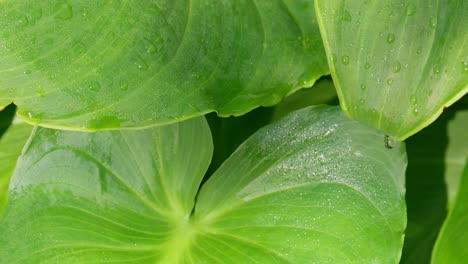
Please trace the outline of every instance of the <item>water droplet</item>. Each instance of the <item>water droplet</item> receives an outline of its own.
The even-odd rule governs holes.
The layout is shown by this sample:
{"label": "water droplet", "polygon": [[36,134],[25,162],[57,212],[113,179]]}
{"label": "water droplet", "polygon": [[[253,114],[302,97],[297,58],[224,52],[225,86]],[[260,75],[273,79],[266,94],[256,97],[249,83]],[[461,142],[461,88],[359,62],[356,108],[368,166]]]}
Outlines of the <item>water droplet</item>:
{"label": "water droplet", "polygon": [[440,72],[440,65],[436,64],[433,69],[433,73],[435,74],[439,74]]}
{"label": "water droplet", "polygon": [[367,86],[363,84],[360,86],[361,90],[366,90],[367,88]]}
{"label": "water droplet", "polygon": [[93,82],[89,85],[89,89],[92,91],[97,92],[101,90],[101,86],[99,82],[95,81]]}
{"label": "water droplet", "polygon": [[388,84],[386,85],[390,85],[389,86],[393,84],[393,80],[394,79],[391,78],[387,79],[386,83]]}
{"label": "water droplet", "polygon": [[40,113],[37,114],[33,112],[29,111],[28,113],[27,111],[27,115],[30,120],[29,120],[32,124],[36,125],[40,123],[42,119],[42,114]]}
{"label": "water droplet", "polygon": [[55,5],[54,10],[55,16],[53,16],[57,19],[62,20],[68,20],[72,18],[73,16],[73,10],[71,5],[65,2],[63,2]]}
{"label": "water droplet", "polygon": [[137,56],[135,63],[135,65],[139,68],[137,69],[143,70],[147,70],[148,68],[148,64],[139,56]]}
{"label": "water droplet", "polygon": [[34,9],[31,14],[32,19],[34,22],[34,23],[41,19],[43,14],[42,11],[42,10],[39,6],[39,8]]}
{"label": "water droplet", "polygon": [[468,63],[467,61],[463,61],[465,62],[462,62],[462,73],[466,73],[464,74],[468,73]]}
{"label": "water droplet", "polygon": [[407,16],[411,16],[415,14],[416,12],[416,6],[412,3],[411,3],[407,5],[406,10],[406,14]]}
{"label": "water droplet", "polygon": [[386,148],[389,149],[393,149],[396,145],[396,141],[388,135],[386,134],[384,137],[384,143]]}
{"label": "water droplet", "polygon": [[392,43],[395,41],[395,35],[393,33],[389,33],[387,37],[387,43],[391,44]]}
{"label": "water droplet", "polygon": [[419,111],[418,106],[417,108],[417,104],[413,109],[413,113],[414,115],[418,115]]}
{"label": "water droplet", "polygon": [[27,75],[31,74],[33,72],[29,69],[28,69],[24,71],[24,74]]}
{"label": "water droplet", "polygon": [[371,67],[370,63],[366,63],[364,66],[365,69],[369,69]]}
{"label": "water droplet", "polygon": [[359,103],[361,104],[365,104],[366,100],[365,102],[365,99],[360,99]]}
{"label": "water droplet", "polygon": [[432,17],[430,21],[430,24],[433,29],[436,29],[438,22],[438,18],[436,17]]}
{"label": "water droplet", "polygon": [[393,73],[396,73],[400,72],[401,68],[401,65],[399,61],[395,61],[393,65]]}
{"label": "water droplet", "polygon": [[350,22],[352,21],[352,17],[350,13],[346,10],[345,10],[343,14],[342,19],[343,21]]}
{"label": "water droplet", "polygon": [[412,105],[416,105],[417,101],[416,96],[415,95],[411,95],[410,98],[410,102]]}
{"label": "water droplet", "polygon": [[27,17],[25,16],[21,16],[18,20],[19,25],[25,27],[29,25],[29,21]]}
{"label": "water droplet", "polygon": [[146,39],[145,39],[145,46],[146,52],[152,54],[157,52],[157,48],[150,40]]}
{"label": "water droplet", "polygon": [[41,88],[36,89],[36,91],[35,91],[37,95],[41,97],[45,97],[45,95],[46,93],[44,88],[40,87]]}
{"label": "water droplet", "polygon": [[420,48],[418,48],[416,52],[417,52],[418,55],[422,53],[422,49]]}
{"label": "water droplet", "polygon": [[350,61],[349,56],[346,55],[342,57],[342,62],[344,65],[348,65]]}
{"label": "water droplet", "polygon": [[128,89],[128,82],[125,80],[121,80],[119,84],[120,90],[123,91],[127,91]]}

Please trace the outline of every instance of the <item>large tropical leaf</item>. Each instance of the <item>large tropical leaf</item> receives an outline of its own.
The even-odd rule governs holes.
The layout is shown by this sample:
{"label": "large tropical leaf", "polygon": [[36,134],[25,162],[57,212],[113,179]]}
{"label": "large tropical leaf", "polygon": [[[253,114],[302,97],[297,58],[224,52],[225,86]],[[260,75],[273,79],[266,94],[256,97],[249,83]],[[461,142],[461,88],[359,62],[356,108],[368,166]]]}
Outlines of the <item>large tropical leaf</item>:
{"label": "large tropical leaf", "polygon": [[19,107],[19,113],[26,121],[43,126],[84,130],[113,129],[124,127],[143,127],[178,121],[213,111],[223,115],[239,115],[261,105],[271,105],[280,101],[282,97],[302,87],[308,87],[328,70],[312,2],[299,0],[272,0],[268,1],[232,0],[213,1],[209,0],[182,1],[164,0],[44,0],[9,0],[0,2],[0,107],[14,101]]}
{"label": "large tropical leaf", "polygon": [[468,21],[465,16],[468,11],[468,1],[462,0],[443,1],[431,0],[415,0],[411,1],[399,0],[388,1],[368,0],[315,0],[316,11],[331,70],[338,92],[343,110],[352,118],[382,129],[398,140],[403,140],[425,127],[437,118],[445,108],[468,92],[468,50],[465,45],[468,38]]}
{"label": "large tropical leaf", "polygon": [[19,119],[15,119],[13,123],[9,127],[5,134],[0,138],[0,217],[7,202],[8,190],[8,185],[17,161],[26,142],[32,130],[32,126],[26,124]]}
{"label": "large tropical leaf", "polygon": [[450,212],[448,218],[445,222],[435,246],[432,258],[432,263],[436,264],[441,263],[448,263],[459,264],[466,263],[468,256],[468,250],[467,246],[468,242],[468,231],[467,227],[468,223],[468,160],[466,160],[464,171],[460,183],[457,196],[452,210]]}
{"label": "large tropical leaf", "polygon": [[22,155],[10,185],[11,199],[0,226],[0,254],[4,263],[279,263],[301,263],[312,262],[329,263],[360,262],[396,263],[399,258],[405,224],[404,187],[404,173],[406,158],[403,145],[398,144],[392,149],[384,148],[382,133],[345,117],[338,107],[314,107],[295,112],[284,119],[259,131],[246,141],[206,183],[195,199],[199,184],[208,165],[212,147],[206,122],[201,119],[193,119],[181,123],[139,131],[83,133],[36,129]]}

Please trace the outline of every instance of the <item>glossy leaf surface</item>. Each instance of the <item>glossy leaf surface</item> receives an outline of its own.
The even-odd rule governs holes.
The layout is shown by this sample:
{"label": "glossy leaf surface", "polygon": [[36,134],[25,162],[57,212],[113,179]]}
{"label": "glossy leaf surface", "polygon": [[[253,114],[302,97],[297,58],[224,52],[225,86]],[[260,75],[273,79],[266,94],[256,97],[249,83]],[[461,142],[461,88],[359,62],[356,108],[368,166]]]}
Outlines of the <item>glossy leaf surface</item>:
{"label": "glossy leaf surface", "polygon": [[6,131],[4,135],[0,139],[0,217],[7,202],[8,188],[9,182],[14,170],[16,163],[27,140],[32,130],[32,126],[26,124],[19,119],[15,119],[13,123],[9,127]]}
{"label": "glossy leaf surface", "polygon": [[354,261],[396,263],[399,258],[405,225],[404,188],[404,173],[406,158],[403,145],[396,144],[392,150],[384,147],[383,134],[358,122],[348,120],[338,107],[320,106],[297,111],[278,122],[261,129],[245,142],[206,183],[199,193],[194,207],[195,195],[208,164],[212,148],[205,120],[195,119],[172,125],[140,131],[81,133],[36,129],[19,163],[10,188],[12,198],[0,226],[0,254],[7,263],[85,263],[89,262],[168,263],[300,263],[308,262],[339,263]]}
{"label": "glossy leaf surface", "polygon": [[435,120],[441,113],[444,108],[463,96],[468,90],[468,49],[466,49],[468,22],[465,18],[468,11],[468,2],[463,0],[443,1],[429,0],[395,1],[357,0],[344,1],[340,0],[315,0],[316,10],[332,75],[336,84],[342,108],[351,118],[363,121],[386,132],[398,140],[403,140],[420,130]]}
{"label": "glossy leaf surface", "polygon": [[0,2],[0,107],[14,101],[19,107],[21,116],[28,122],[48,127],[84,130],[116,129],[124,127],[144,127],[179,121],[214,111],[222,115],[239,115],[261,105],[271,105],[279,102],[282,97],[302,87],[307,87],[328,71],[325,55],[311,1],[293,0],[252,1],[244,0],[235,1],[227,0],[218,1],[202,0],[191,1],[151,0],[55,1],[9,0]]}

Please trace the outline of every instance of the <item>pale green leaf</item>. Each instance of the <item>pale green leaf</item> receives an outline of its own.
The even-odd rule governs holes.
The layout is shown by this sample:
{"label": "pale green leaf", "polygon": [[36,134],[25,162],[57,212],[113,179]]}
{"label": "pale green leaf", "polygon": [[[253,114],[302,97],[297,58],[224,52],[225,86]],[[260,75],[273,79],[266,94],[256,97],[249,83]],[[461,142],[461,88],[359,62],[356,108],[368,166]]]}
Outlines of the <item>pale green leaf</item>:
{"label": "pale green leaf", "polygon": [[312,2],[299,0],[271,0],[267,1],[229,0],[214,1],[210,0],[126,0],[68,0],[22,1],[9,0],[0,2],[0,107],[12,101],[19,106],[20,115],[28,122],[48,127],[82,130],[115,129],[123,127],[144,127],[179,121],[214,111],[221,115],[239,115],[261,105],[271,105],[280,101],[282,97],[302,87],[308,87],[317,79],[328,72],[325,56]]}
{"label": "pale green leaf", "polygon": [[338,92],[342,108],[351,118],[363,121],[386,132],[398,140],[403,140],[430,124],[441,114],[443,109],[468,92],[468,51],[466,44],[468,37],[468,21],[466,17],[468,10],[468,1],[462,0],[443,1],[431,0],[417,0],[409,1],[401,0],[389,1],[367,0],[315,0],[316,11],[331,70]]}
{"label": "pale green leaf", "polygon": [[197,119],[167,126],[139,131],[83,133],[36,129],[23,153],[12,181],[10,204],[0,225],[0,253],[5,263],[277,263],[329,263],[362,262],[395,263],[399,260],[405,223],[404,188],[405,153],[403,144],[396,143],[393,149],[386,149],[382,133],[358,122],[347,119],[338,107],[319,106],[297,111],[281,120],[258,131],[237,150],[203,186],[194,205],[195,196],[212,150],[210,135],[205,121]]}

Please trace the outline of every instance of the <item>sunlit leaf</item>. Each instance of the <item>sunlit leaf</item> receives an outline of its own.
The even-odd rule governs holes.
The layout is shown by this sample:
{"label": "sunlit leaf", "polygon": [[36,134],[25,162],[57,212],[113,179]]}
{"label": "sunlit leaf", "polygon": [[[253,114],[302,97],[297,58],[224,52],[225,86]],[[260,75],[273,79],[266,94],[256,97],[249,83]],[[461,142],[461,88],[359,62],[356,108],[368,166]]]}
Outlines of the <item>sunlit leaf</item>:
{"label": "sunlit leaf", "polygon": [[205,184],[194,201],[203,173],[207,169],[212,148],[207,123],[201,119],[193,119],[177,124],[139,131],[83,133],[36,129],[22,155],[10,187],[11,199],[0,225],[0,255],[5,263],[86,263],[93,262],[122,263],[334,263],[357,262],[396,263],[399,259],[406,219],[404,201],[404,173],[406,162],[404,146],[398,143],[390,150],[383,145],[383,133],[357,122],[348,120],[338,107],[310,107],[296,112],[276,123],[259,130],[236,151]]}
{"label": "sunlit leaf", "polygon": [[148,0],[129,1],[115,0],[58,0],[9,0],[0,2],[0,107],[13,101],[19,106],[20,115],[28,122],[48,127],[82,130],[113,129],[124,127],[145,127],[157,124],[171,123],[214,111],[224,116],[242,114],[258,106],[276,104],[284,96],[302,87],[308,87],[317,79],[328,72],[325,54],[316,20],[312,1],[286,0],[253,1],[247,0],[198,1]]}
{"label": "sunlit leaf", "polygon": [[398,140],[403,140],[430,124],[441,114],[443,109],[468,92],[468,51],[466,47],[468,23],[466,16],[468,9],[468,1],[462,0],[443,1],[431,0],[418,0],[408,1],[402,0],[388,1],[366,0],[315,0],[316,11],[331,70],[338,92],[342,108],[351,118],[363,121],[386,132]]}

